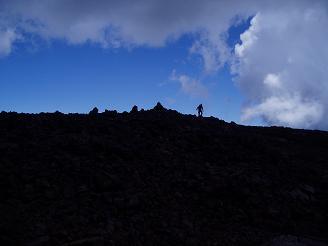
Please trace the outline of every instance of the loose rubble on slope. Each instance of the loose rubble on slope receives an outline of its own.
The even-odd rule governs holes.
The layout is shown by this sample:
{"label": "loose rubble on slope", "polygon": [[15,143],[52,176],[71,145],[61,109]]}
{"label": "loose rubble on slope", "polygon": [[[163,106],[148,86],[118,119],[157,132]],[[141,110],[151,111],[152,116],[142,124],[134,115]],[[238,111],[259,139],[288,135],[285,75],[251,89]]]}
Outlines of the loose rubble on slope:
{"label": "loose rubble on slope", "polygon": [[89,114],[74,114],[50,113],[32,114],[0,113],[0,182],[1,186],[0,213],[0,245],[230,245],[328,245],[328,133],[277,127],[247,127],[210,117],[199,118],[192,115],[184,115],[157,105],[154,109],[138,111],[137,106],[129,113],[119,113],[107,110],[104,114],[94,110]]}

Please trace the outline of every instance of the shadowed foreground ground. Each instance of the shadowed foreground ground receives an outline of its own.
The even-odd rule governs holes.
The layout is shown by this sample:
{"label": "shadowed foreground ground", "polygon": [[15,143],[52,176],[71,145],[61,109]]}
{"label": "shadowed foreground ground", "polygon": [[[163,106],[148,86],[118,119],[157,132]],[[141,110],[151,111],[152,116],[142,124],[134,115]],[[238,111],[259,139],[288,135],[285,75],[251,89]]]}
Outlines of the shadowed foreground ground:
{"label": "shadowed foreground ground", "polygon": [[179,114],[174,110],[158,110],[118,114],[112,111],[100,114],[89,115],[73,114],[65,115],[60,113],[35,115],[8,113],[0,113],[0,245],[220,245],[326,245],[328,238],[328,138],[327,132],[298,130],[274,127],[268,128],[240,126],[213,118],[200,118]]}

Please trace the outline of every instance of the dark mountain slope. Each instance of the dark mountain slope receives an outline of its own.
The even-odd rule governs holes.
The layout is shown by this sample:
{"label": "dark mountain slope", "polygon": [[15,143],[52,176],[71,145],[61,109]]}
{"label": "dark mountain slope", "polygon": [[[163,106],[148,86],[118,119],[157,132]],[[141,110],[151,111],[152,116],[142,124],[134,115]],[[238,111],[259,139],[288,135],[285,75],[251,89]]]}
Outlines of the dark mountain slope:
{"label": "dark mountain slope", "polygon": [[[288,245],[284,244],[273,244],[283,235],[300,236],[299,240],[289,236],[286,240],[295,241],[293,245],[323,245],[310,240],[324,243],[328,236],[328,134],[324,132],[273,127],[269,128],[240,126],[213,118],[197,118],[193,116],[180,114],[175,111],[158,109],[140,112],[118,114],[114,112],[88,115],[74,114],[65,115],[60,113],[35,115],[8,113],[0,113],[0,239],[1,245],[264,245]],[[276,241],[269,243],[273,237]]]}

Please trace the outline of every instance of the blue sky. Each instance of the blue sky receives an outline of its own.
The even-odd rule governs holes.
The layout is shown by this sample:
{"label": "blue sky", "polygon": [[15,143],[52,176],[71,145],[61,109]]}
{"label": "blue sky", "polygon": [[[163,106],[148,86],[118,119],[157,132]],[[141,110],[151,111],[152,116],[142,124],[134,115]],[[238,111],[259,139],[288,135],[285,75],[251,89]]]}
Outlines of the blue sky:
{"label": "blue sky", "polygon": [[[242,96],[233,81],[228,65],[213,73],[207,73],[203,71],[201,58],[189,51],[195,39],[193,34],[186,34],[162,47],[156,48],[146,46],[130,48],[104,48],[97,44],[87,43],[79,45],[71,45],[61,39],[48,42],[37,40],[37,44],[18,43],[10,55],[0,60],[0,100],[1,110],[33,113],[42,112],[53,112],[57,110],[64,112],[87,112],[96,105],[100,110],[109,109],[115,109],[119,111],[129,111],[134,104],[146,109],[152,108],[158,100],[167,107],[186,113],[194,114],[196,106],[200,103],[204,103],[206,115],[218,117],[226,120],[239,122]],[[209,92],[207,96],[191,95],[183,92],[179,83],[171,79],[172,71],[200,79]],[[231,48],[240,40],[240,34],[248,28],[249,20],[230,28],[228,42]]]}
{"label": "blue sky", "polygon": [[0,0],[0,110],[24,112],[87,112],[96,105],[100,110],[111,109],[128,112],[134,104],[146,109],[151,108],[159,101],[169,108],[175,109],[183,113],[195,113],[195,107],[202,102],[205,107],[205,115],[245,124],[273,125],[312,129],[328,130],[328,31],[328,0],[222,0],[218,1],[206,0],[201,1],[191,0],[51,0]]}

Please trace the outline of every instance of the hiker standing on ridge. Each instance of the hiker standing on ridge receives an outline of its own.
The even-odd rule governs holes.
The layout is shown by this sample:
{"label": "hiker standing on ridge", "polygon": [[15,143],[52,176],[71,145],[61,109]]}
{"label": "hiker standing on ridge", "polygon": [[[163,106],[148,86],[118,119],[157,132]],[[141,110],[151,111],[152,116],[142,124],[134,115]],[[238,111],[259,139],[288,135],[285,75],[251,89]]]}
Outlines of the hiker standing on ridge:
{"label": "hiker standing on ridge", "polygon": [[198,105],[199,106],[195,109],[198,111],[198,117],[202,117],[203,113],[203,105],[202,104]]}

